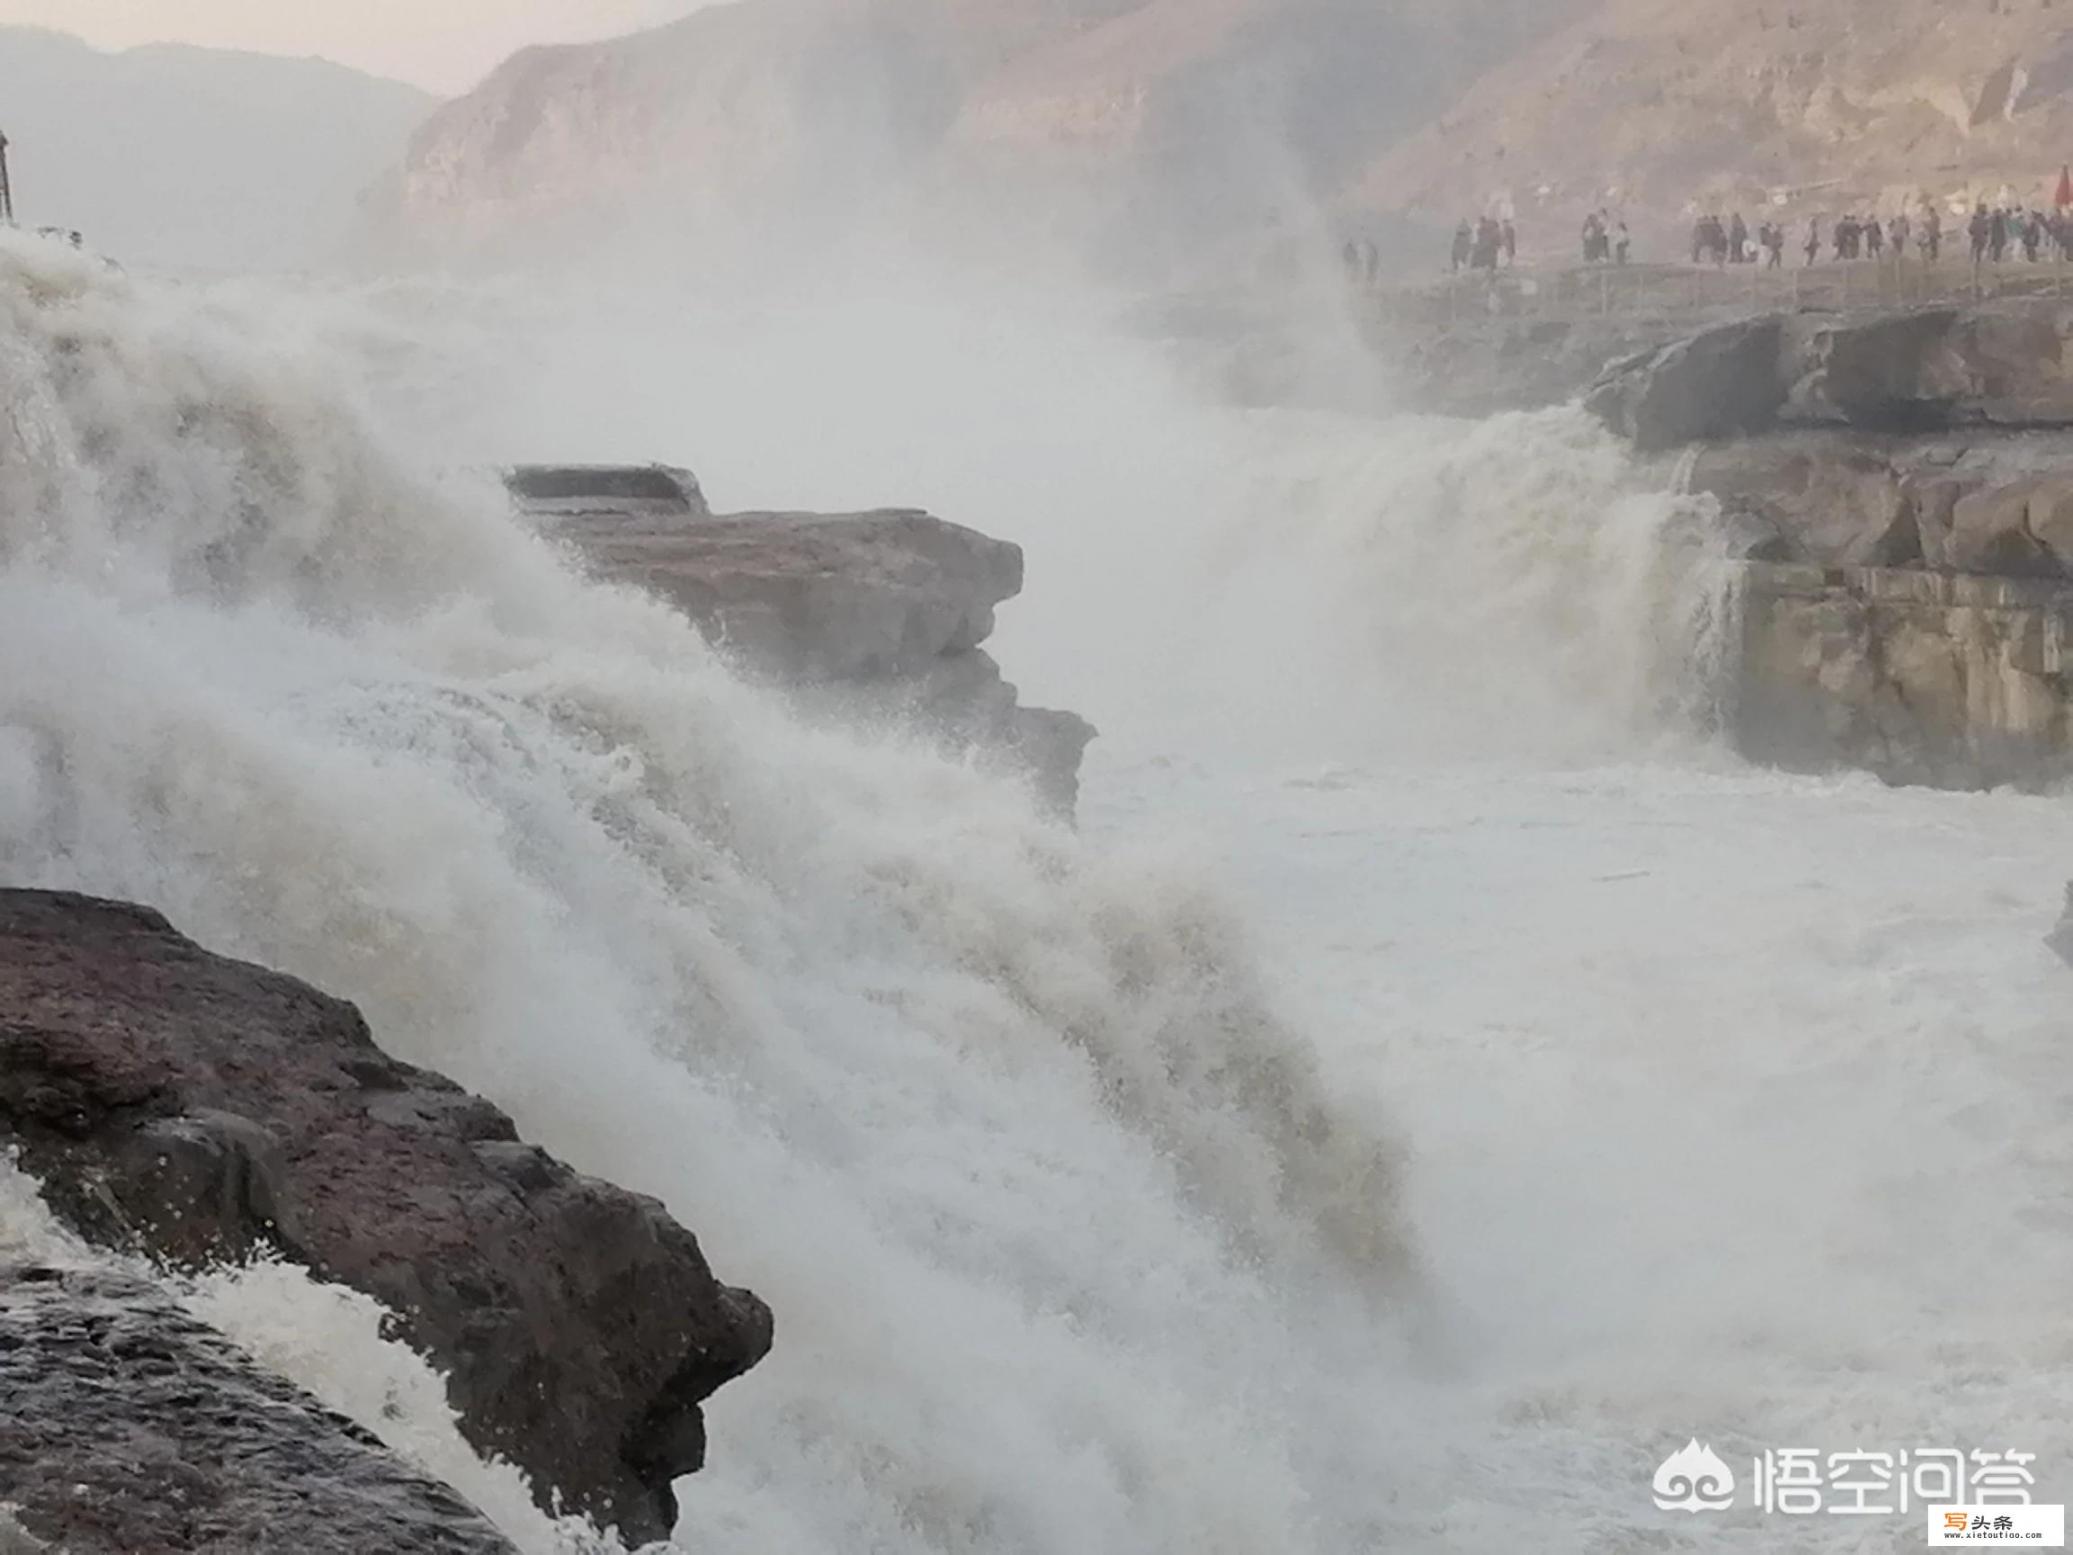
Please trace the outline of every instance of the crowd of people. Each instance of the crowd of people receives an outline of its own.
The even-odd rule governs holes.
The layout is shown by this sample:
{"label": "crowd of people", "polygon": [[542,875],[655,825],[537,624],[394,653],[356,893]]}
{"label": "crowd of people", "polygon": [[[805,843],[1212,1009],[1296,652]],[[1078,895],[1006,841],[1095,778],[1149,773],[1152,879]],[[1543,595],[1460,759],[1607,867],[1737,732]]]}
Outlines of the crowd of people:
{"label": "crowd of people", "polygon": [[2001,263],[2019,250],[2024,260],[2033,263],[2046,259],[2073,259],[2073,212],[2063,205],[2051,212],[2020,206],[1991,208],[1981,199],[1966,223],[1973,263]]}
{"label": "crowd of people", "polygon": [[1933,205],[1923,205],[1919,219],[1912,218],[1904,211],[1882,221],[1877,215],[1861,216],[1849,212],[1835,219],[1824,242],[1820,217],[1810,217],[1800,246],[1807,265],[1818,263],[1826,246],[1836,261],[1863,259],[1906,261],[1912,248],[1924,262],[1934,262],[1941,257],[1944,233],[1942,212]]}
{"label": "crowd of people", "polygon": [[[1912,215],[1906,209],[1885,219],[1875,214],[1809,217],[1798,247],[1810,267],[1824,259],[1937,263],[1943,254],[1946,232],[1944,211],[1925,199]],[[1982,198],[1964,220],[1961,232],[1975,264],[2073,259],[2073,201],[2049,211],[2012,201],[1994,205]],[[1752,265],[1782,270],[1792,241],[1785,219],[1764,219],[1753,230],[1740,211],[1727,214],[1707,213],[1693,221],[1689,256],[1694,264]],[[1519,237],[1511,217],[1488,214],[1459,222],[1453,233],[1449,259],[1452,272],[1492,272],[1517,264]],[[1602,207],[1586,215],[1581,230],[1582,260],[1587,265],[1627,265],[1632,241],[1626,222]],[[1373,241],[1348,239],[1342,257],[1350,279],[1373,288],[1379,280],[1379,254]]]}
{"label": "crowd of people", "polygon": [[1509,267],[1517,262],[1517,232],[1511,219],[1485,215],[1472,223],[1465,219],[1456,227],[1451,250],[1451,270],[1458,272],[1464,269],[1494,271],[1500,262]]}
{"label": "crowd of people", "polygon": [[1583,257],[1586,264],[1614,263],[1623,266],[1628,263],[1631,239],[1623,218],[1616,220],[1602,208],[1587,215],[1582,228]]}

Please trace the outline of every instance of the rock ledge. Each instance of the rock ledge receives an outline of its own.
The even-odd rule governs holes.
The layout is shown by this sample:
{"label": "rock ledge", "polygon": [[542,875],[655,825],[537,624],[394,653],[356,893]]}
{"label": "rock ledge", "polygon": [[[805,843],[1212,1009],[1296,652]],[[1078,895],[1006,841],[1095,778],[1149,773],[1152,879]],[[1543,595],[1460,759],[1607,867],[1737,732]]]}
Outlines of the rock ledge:
{"label": "rock ledge", "polygon": [[675,1517],[670,1481],[704,1461],[703,1399],[767,1353],[773,1325],[762,1301],[715,1280],[694,1238],[653,1201],[579,1174],[521,1140],[503,1112],[438,1076],[381,1053],[356,1009],[283,975],[206,953],[149,909],[58,893],[0,891],[0,1146],[13,1146],[59,1216],[92,1241],[185,1265],[239,1258],[265,1245],[384,1302],[403,1335],[450,1373],[449,1391],[471,1442],[528,1470],[544,1506],[555,1496],[634,1541],[665,1537]]}

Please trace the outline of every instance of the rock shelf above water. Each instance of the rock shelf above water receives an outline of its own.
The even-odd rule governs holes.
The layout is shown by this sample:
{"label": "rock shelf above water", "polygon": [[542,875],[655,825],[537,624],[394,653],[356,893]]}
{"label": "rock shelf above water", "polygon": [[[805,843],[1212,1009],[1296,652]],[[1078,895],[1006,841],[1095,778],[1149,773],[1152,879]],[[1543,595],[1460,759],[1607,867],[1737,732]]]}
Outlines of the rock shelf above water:
{"label": "rock shelf above water", "polygon": [[773,511],[714,515],[690,473],[669,467],[523,466],[506,473],[516,505],[547,533],[573,547],[583,566],[602,579],[643,588],[674,604],[749,671],[801,696],[813,711],[896,720],[930,738],[1026,776],[1051,807],[1069,813],[1076,797],[1080,760],[1095,730],[1074,714],[1026,707],[981,646],[994,630],[996,607],[1022,592],[1024,568],[1021,548],[920,511],[895,508],[837,515]]}

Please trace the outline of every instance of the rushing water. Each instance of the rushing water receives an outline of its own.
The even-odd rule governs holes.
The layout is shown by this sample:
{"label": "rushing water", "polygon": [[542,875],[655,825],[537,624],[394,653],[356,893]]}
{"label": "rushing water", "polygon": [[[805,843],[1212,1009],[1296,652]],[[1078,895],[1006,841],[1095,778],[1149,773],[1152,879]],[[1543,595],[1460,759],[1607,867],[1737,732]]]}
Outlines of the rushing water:
{"label": "rushing water", "polygon": [[[424,411],[457,389],[404,340],[425,301],[165,291],[32,246],[0,250],[0,873],[151,901],[212,947],[276,964],[362,1003],[385,1044],[496,1098],[530,1136],[584,1168],[660,1196],[779,1316],[773,1357],[712,1402],[712,1466],[682,1487],[687,1548],[735,1552],[1126,1552],[1903,1547],[1916,1520],[1673,1518],[1648,1502],[1654,1464],[1694,1434],[1742,1455],[1766,1446],[2021,1448],[2066,1481],[2068,1111],[2054,1017],[2063,974],[2041,949],[2073,827],[2055,800],[1927,795],[1745,772],[1712,745],[1723,593],[1694,509],[1566,413],[1462,426],[1196,409],[1143,357],[986,322],[991,393],[955,376],[975,342],[894,310],[842,333],[830,317],[683,346],[526,337],[567,374],[564,402],[503,422]],[[1034,584],[1000,642],[1009,669],[1106,723],[1079,839],[1039,820],[1022,795],[929,755],[802,726],[740,684],[660,606],[576,581],[470,477],[435,478],[411,431],[463,463],[552,429],[541,455],[688,457],[735,502],[919,500],[1030,544]],[[563,1537],[514,1498],[508,1471],[463,1464],[421,1366],[380,1346],[365,1308],[284,1271],[254,1270],[190,1296],[228,1331],[460,1483],[532,1549]],[[581,419],[601,391],[578,346],[610,362],[624,425]],[[852,379],[906,343],[897,385]],[[818,325],[826,370],[794,372]],[[10,1200],[10,1235],[46,1235]]]}

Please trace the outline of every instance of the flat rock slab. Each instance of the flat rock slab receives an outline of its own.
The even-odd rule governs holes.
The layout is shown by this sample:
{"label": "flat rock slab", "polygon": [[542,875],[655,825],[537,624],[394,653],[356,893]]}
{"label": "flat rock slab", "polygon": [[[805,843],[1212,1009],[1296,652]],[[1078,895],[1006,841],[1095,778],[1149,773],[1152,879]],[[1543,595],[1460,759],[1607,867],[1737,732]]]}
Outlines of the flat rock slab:
{"label": "flat rock slab", "polygon": [[449,1392],[470,1441],[525,1468],[544,1507],[553,1497],[638,1541],[666,1536],[675,1516],[669,1482],[703,1463],[702,1399],[767,1353],[772,1318],[761,1300],[716,1281],[694,1238],[654,1201],[579,1174],[519,1139],[507,1115],[438,1075],[395,1061],[375,1046],[357,1010],[289,977],[207,953],[149,909],[57,893],[0,891],[0,1145],[13,1145],[60,1217],[91,1240],[191,1266],[271,1247],[388,1305],[404,1337],[449,1372]]}
{"label": "flat rock slab", "polygon": [[679,520],[628,511],[563,517],[551,531],[575,544],[593,575],[651,590],[679,606],[708,633],[766,671],[791,679],[866,680],[921,673],[939,659],[974,649],[992,633],[995,607],[1023,588],[1021,548],[915,510],[887,510],[853,514],[749,513]]}
{"label": "flat rock slab", "polygon": [[402,1465],[372,1436],[258,1366],[147,1282],[115,1272],[0,1265],[0,1506],[0,1549],[62,1550],[67,1555],[136,1555],[140,1552],[217,1552],[227,1555],[509,1555],[513,1547],[479,1513],[445,1486]]}

